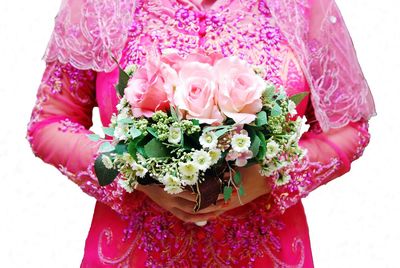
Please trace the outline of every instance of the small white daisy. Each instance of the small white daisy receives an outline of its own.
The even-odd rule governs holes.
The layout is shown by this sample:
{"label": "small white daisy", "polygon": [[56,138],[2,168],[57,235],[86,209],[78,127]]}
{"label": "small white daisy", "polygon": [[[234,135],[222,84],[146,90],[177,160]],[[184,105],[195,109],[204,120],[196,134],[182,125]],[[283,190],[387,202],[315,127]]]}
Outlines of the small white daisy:
{"label": "small white daisy", "polygon": [[218,140],[218,139],[214,132],[210,131],[206,132],[205,132],[200,136],[199,141],[203,148],[213,149],[217,146]]}
{"label": "small white daisy", "polygon": [[288,110],[290,115],[293,116],[297,114],[296,105],[292,100],[289,100],[288,103]]}
{"label": "small white daisy", "polygon": [[134,161],[131,165],[132,170],[136,171],[135,172],[136,176],[143,178],[146,174],[148,170],[146,168],[139,164],[135,162]]}
{"label": "small white daisy", "polygon": [[175,194],[179,193],[183,191],[181,187],[181,183],[179,179],[177,177],[170,174],[166,174],[161,180],[165,186],[164,189],[167,192],[171,194]]}
{"label": "small white daisy", "polygon": [[247,151],[251,144],[251,142],[250,137],[244,134],[236,134],[232,137],[231,144],[231,145],[234,151],[241,153]]}
{"label": "small white daisy", "polygon": [[115,128],[114,133],[114,137],[118,140],[126,140],[128,139],[127,134],[129,129],[128,128],[126,125],[122,125],[118,124]]}
{"label": "small white daisy", "polygon": [[213,149],[208,152],[211,158],[211,165],[212,165],[216,164],[219,160],[221,156],[221,150],[219,149]]}
{"label": "small white daisy", "polygon": [[197,183],[198,179],[198,175],[197,173],[189,176],[185,175],[182,176],[182,181],[181,179],[182,185],[195,185]]}
{"label": "small white daisy", "polygon": [[102,157],[102,162],[107,169],[112,169],[113,167],[113,163],[111,159],[111,158],[106,155],[103,154]]}
{"label": "small white daisy", "polygon": [[286,184],[290,181],[291,177],[289,174],[285,173],[286,174],[280,174],[279,178],[275,182],[277,186],[281,186]]}
{"label": "small white daisy", "polygon": [[129,193],[132,193],[134,189],[134,187],[130,181],[128,180],[123,179],[119,179],[118,182],[119,185]]}
{"label": "small white daisy", "polygon": [[196,165],[192,162],[189,162],[185,163],[179,163],[179,168],[178,168],[180,173],[184,176],[190,176],[194,175],[198,173],[198,169]]}
{"label": "small white daisy", "polygon": [[200,151],[195,151],[192,156],[193,162],[196,167],[200,170],[204,171],[208,169],[210,166],[212,161],[211,157],[208,152],[207,152],[203,150],[198,150]]}
{"label": "small white daisy", "polygon": [[169,133],[168,142],[172,143],[173,144],[178,144],[181,140],[181,135],[182,133],[180,128],[170,126]]}
{"label": "small white daisy", "polygon": [[266,148],[266,158],[270,159],[276,156],[279,152],[279,144],[272,140],[273,141],[268,142]]}

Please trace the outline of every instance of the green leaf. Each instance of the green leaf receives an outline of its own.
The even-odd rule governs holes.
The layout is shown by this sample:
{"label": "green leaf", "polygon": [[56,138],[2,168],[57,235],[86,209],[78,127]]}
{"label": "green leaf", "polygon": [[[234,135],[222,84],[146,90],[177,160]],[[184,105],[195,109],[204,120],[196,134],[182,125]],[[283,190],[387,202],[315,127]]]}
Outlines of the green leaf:
{"label": "green leaf", "polygon": [[118,123],[125,124],[133,123],[133,119],[128,117],[126,118],[125,118],[118,120]]}
{"label": "green leaf", "polygon": [[99,185],[104,186],[108,185],[108,184],[112,183],[119,173],[117,169],[107,169],[103,163],[102,158],[103,154],[101,154],[96,158],[94,168],[96,176],[98,179]]}
{"label": "green leaf", "polygon": [[233,191],[232,187],[226,186],[225,186],[223,190],[224,200],[226,202],[230,199]]}
{"label": "green leaf", "polygon": [[234,181],[236,185],[240,185],[242,180],[241,174],[238,170],[234,175]]}
{"label": "green leaf", "polygon": [[120,143],[116,145],[114,151],[112,151],[118,154],[121,155],[125,152],[127,152],[127,148],[126,144],[122,143]]}
{"label": "green leaf", "polygon": [[109,142],[105,142],[101,144],[99,148],[99,152],[102,153],[110,152],[114,150],[116,148]]}
{"label": "green leaf", "polygon": [[193,125],[197,126],[200,125],[200,121],[197,119],[191,119],[191,120],[193,124]]}
{"label": "green leaf", "polygon": [[204,128],[203,131],[204,132],[214,131],[219,129],[230,128],[232,127],[228,125],[222,125],[220,126],[209,126]]}
{"label": "green leaf", "polygon": [[289,99],[292,100],[297,106],[309,93],[307,92],[302,92],[295,94],[290,97]]}
{"label": "green leaf", "polygon": [[271,116],[277,116],[281,115],[282,111],[281,108],[278,103],[275,103],[275,104],[272,109],[271,112]]}
{"label": "green leaf", "polygon": [[217,130],[215,133],[216,137],[218,138],[225,134],[226,132],[230,131],[230,128],[225,128],[223,129]]}
{"label": "green leaf", "polygon": [[131,141],[128,145],[127,150],[130,155],[135,159],[136,159],[137,147],[137,142],[133,141]]}
{"label": "green leaf", "polygon": [[154,138],[148,142],[144,147],[144,151],[147,156],[157,158],[164,157],[168,156],[168,150],[164,144],[160,141]]}
{"label": "green leaf", "polygon": [[262,126],[266,125],[268,121],[267,118],[267,113],[264,111],[262,111],[257,114],[256,123],[257,126]]}
{"label": "green leaf", "polygon": [[90,140],[95,142],[99,141],[100,137],[99,135],[95,134],[88,134],[87,136]]}
{"label": "green leaf", "polygon": [[113,136],[114,134],[114,128],[102,127],[104,134],[108,135],[109,136]]}
{"label": "green leaf", "polygon": [[174,107],[171,105],[170,108],[171,115],[175,122],[176,120],[176,122],[179,121],[177,113]]}
{"label": "green leaf", "polygon": [[119,80],[117,86],[116,84],[116,89],[119,95],[122,97],[124,96],[124,91],[127,86],[129,79],[129,75],[119,66],[118,65],[119,71]]}
{"label": "green leaf", "polygon": [[260,138],[256,135],[255,135],[250,147],[250,149],[252,152],[253,153],[253,157],[256,157],[258,154],[260,148],[261,142]]}
{"label": "green leaf", "polygon": [[271,101],[274,95],[275,95],[275,91],[276,89],[274,85],[272,84],[268,84],[264,92],[263,93],[263,97],[270,101],[270,99]]}
{"label": "green leaf", "polygon": [[239,195],[242,196],[245,194],[243,185],[240,185],[239,189],[238,190]]}
{"label": "green leaf", "polygon": [[132,139],[136,139],[138,137],[142,135],[142,132],[135,127],[133,126],[129,131],[129,133]]}
{"label": "green leaf", "polygon": [[257,160],[261,161],[265,158],[266,152],[266,140],[264,135],[261,131],[257,131],[256,134],[260,141],[259,151],[256,157]]}
{"label": "green leaf", "polygon": [[147,131],[156,138],[158,138],[158,136],[157,132],[154,128],[150,127],[147,127]]}

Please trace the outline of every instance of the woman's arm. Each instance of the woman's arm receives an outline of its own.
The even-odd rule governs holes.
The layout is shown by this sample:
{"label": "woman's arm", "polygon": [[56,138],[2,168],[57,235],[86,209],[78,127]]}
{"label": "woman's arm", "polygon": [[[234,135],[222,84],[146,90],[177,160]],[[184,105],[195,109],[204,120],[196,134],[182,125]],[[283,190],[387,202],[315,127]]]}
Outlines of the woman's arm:
{"label": "woman's arm", "polygon": [[91,70],[79,70],[68,64],[63,64],[56,61],[47,64],[42,81],[38,89],[36,103],[33,109],[27,131],[27,138],[35,155],[55,167],[75,183],[85,192],[99,201],[106,204],[119,213],[128,214],[133,208],[134,193],[130,194],[121,188],[116,180],[111,184],[105,187],[100,187],[93,170],[94,162],[100,142],[93,142],[86,136],[92,132],[88,130],[92,124],[92,108],[96,106],[95,87],[96,73]]}
{"label": "woman's arm", "polygon": [[269,196],[269,208],[271,216],[282,213],[288,208],[297,203],[301,198],[305,197],[313,190],[346,173],[350,170],[352,162],[361,156],[370,139],[370,135],[368,131],[368,121],[362,120],[355,122],[351,122],[341,128],[331,129],[327,132],[323,132],[314,117],[312,107],[310,104],[307,114],[308,120],[311,126],[308,132],[304,133],[299,142],[300,146],[307,150],[306,157],[297,163],[290,173],[291,177],[287,184],[280,186],[271,186],[272,190]]}

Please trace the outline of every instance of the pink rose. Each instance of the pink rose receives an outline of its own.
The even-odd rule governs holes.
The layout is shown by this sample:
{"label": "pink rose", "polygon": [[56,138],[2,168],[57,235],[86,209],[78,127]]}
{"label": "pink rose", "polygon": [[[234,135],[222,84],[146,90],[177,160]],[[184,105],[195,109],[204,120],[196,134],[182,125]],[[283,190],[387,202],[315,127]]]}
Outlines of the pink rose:
{"label": "pink rose", "polygon": [[177,79],[177,73],[168,65],[161,62],[159,56],[154,54],[148,58],[146,64],[138,70],[130,80],[126,89],[125,90],[125,96],[132,108],[133,116],[138,117],[142,116],[151,117],[155,111],[160,110],[166,111],[169,107],[172,99],[173,85]]}
{"label": "pink rose", "polygon": [[227,58],[223,58],[217,61],[214,66],[216,75],[217,75],[218,89],[216,95],[216,100],[219,107],[223,114],[232,119],[237,123],[244,124],[248,124],[255,120],[257,114],[262,108],[261,96],[265,88],[265,81],[253,71],[252,67],[246,62],[236,57],[229,57]]}
{"label": "pink rose", "polygon": [[196,61],[195,58],[191,57],[188,62],[183,63],[179,66],[181,67],[178,73],[179,82],[178,82],[174,96],[175,105],[186,114],[186,118],[191,119],[196,118],[202,123],[212,124],[221,123],[224,119],[219,110],[215,102],[215,95],[216,87],[214,71],[213,67],[210,64]]}

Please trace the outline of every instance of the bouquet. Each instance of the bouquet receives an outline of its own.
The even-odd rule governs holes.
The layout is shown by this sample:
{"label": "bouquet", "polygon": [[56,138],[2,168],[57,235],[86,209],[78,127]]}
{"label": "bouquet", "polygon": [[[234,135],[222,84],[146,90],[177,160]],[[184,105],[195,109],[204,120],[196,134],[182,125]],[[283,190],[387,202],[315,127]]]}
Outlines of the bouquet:
{"label": "bouquet", "polygon": [[[235,168],[259,163],[261,175],[272,176],[276,185],[282,185],[288,182],[291,163],[303,157],[305,152],[297,145],[304,125],[304,118],[296,116],[296,106],[307,93],[301,93],[288,98],[284,89],[264,80],[261,69],[250,65],[236,56],[226,57],[216,54],[209,55],[198,53],[184,57],[173,53],[165,55],[151,53],[144,65],[139,68],[133,64],[124,70],[120,67],[119,82],[116,87],[120,100],[117,106],[117,113],[112,114],[110,126],[103,128],[104,133],[113,138],[102,143],[99,149],[99,155],[95,162],[95,169],[100,185],[106,185],[118,178],[118,182],[127,192],[132,192],[137,184],[158,183],[168,193],[175,194],[185,190],[190,190],[198,194],[194,211],[200,210],[216,202],[219,194],[223,194],[225,201],[229,200],[234,191],[240,196],[244,195],[241,175]],[[100,140],[99,135],[93,134],[89,137],[94,140]]]}

